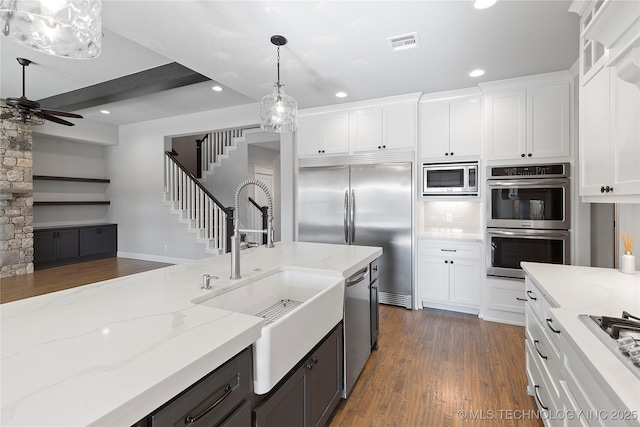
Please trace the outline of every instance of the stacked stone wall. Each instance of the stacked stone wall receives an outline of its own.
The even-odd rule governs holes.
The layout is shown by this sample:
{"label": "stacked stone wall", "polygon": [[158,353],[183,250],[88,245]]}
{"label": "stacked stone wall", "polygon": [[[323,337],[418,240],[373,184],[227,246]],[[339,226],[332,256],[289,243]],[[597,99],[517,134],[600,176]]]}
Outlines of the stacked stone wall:
{"label": "stacked stone wall", "polygon": [[[32,136],[31,127],[20,123],[16,123],[6,120],[1,120],[0,127],[0,230],[1,251],[0,256],[0,277],[6,277],[25,274],[33,272],[33,184],[32,161]],[[7,111],[5,106],[2,111]]]}

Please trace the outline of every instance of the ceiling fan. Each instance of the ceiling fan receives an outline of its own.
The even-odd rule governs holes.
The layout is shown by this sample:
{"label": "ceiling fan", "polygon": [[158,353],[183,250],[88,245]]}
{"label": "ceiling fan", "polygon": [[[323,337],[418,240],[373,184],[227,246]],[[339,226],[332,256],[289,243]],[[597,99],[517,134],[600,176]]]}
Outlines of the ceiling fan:
{"label": "ceiling fan", "polygon": [[33,124],[42,124],[47,120],[68,126],[74,126],[74,123],[68,121],[55,116],[75,118],[83,118],[83,116],[78,114],[60,111],[44,109],[40,108],[40,103],[26,98],[25,93],[25,68],[33,62],[24,58],[17,58],[18,63],[22,66],[22,97],[9,97],[3,100],[13,111],[4,112],[0,116],[1,119],[8,119],[12,121]]}

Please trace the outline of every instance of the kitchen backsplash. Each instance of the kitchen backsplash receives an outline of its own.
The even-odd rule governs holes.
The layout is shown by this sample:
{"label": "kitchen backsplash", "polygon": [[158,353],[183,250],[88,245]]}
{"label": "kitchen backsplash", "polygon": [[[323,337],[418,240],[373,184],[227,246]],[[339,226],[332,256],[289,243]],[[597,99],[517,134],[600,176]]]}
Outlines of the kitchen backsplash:
{"label": "kitchen backsplash", "polygon": [[418,231],[458,231],[468,233],[482,233],[485,225],[485,207],[484,203],[467,201],[429,201],[427,202],[417,202]]}

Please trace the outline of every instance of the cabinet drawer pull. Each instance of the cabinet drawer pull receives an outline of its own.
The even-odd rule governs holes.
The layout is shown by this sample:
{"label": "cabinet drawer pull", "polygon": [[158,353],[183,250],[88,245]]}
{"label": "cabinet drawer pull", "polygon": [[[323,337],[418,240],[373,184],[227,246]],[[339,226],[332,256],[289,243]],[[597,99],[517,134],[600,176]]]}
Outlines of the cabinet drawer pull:
{"label": "cabinet drawer pull", "polygon": [[536,399],[538,402],[541,408],[546,411],[547,409],[548,411],[548,407],[545,407],[540,398],[538,392],[539,387],[540,386],[536,385],[534,387],[534,392]]}
{"label": "cabinet drawer pull", "polygon": [[200,419],[216,407],[230,395],[233,390],[232,386],[229,384],[227,384],[224,390],[224,394],[207,408],[199,414],[194,417],[188,415],[185,420],[185,425],[189,425],[194,423]]}
{"label": "cabinet drawer pull", "polygon": [[524,298],[516,297],[516,300],[525,302],[528,301],[527,298]]}
{"label": "cabinet drawer pull", "polygon": [[530,299],[534,301],[538,300],[537,299],[533,293],[529,290],[526,291],[526,292]]}
{"label": "cabinet drawer pull", "polygon": [[534,340],[534,346],[537,352],[542,359],[548,359],[548,357],[543,355],[540,351],[538,347],[539,340]]}
{"label": "cabinet drawer pull", "polygon": [[548,318],[546,319],[547,325],[551,331],[557,334],[560,334],[561,332],[561,331],[554,328],[552,324],[552,319],[550,318]]}
{"label": "cabinet drawer pull", "polygon": [[443,252],[454,252],[454,253],[458,251],[455,249],[439,249]]}

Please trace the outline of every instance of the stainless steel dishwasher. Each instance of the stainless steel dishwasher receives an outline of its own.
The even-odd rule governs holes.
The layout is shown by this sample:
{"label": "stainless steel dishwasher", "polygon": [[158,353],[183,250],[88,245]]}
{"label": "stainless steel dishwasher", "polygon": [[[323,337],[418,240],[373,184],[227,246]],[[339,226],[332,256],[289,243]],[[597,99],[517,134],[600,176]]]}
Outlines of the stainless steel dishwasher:
{"label": "stainless steel dishwasher", "polygon": [[357,271],[354,275],[346,279],[345,288],[344,319],[343,323],[344,333],[344,373],[342,397],[346,399],[351,391],[371,352],[370,294],[369,267],[367,266]]}

